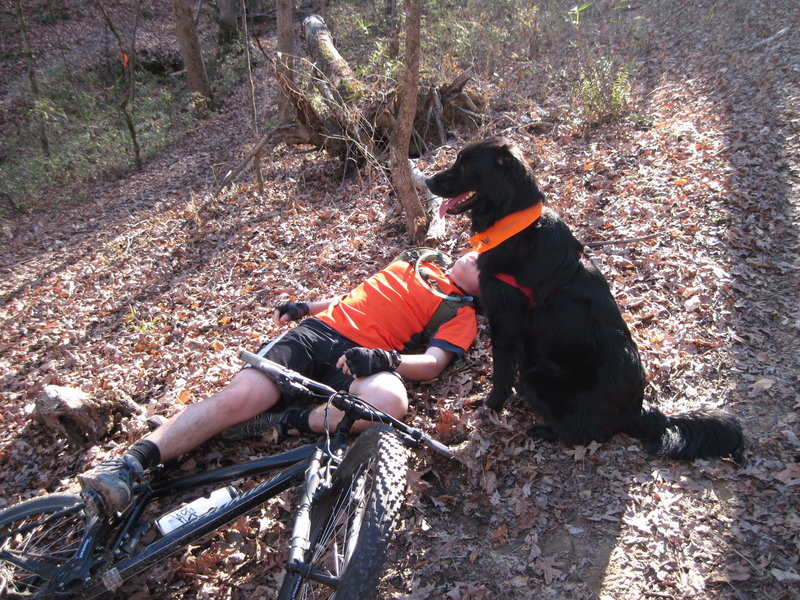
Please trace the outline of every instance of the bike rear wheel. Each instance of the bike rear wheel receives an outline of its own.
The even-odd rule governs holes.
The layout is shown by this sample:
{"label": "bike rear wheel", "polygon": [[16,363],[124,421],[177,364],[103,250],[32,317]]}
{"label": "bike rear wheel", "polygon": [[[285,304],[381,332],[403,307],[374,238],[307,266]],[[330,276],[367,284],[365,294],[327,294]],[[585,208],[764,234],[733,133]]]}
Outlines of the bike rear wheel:
{"label": "bike rear wheel", "polygon": [[335,474],[332,488],[316,501],[311,510],[311,546],[306,558],[307,564],[317,572],[338,581],[336,588],[295,573],[287,573],[279,595],[279,599],[309,599],[366,600],[374,597],[380,580],[388,546],[401,505],[406,485],[407,452],[397,433],[391,428],[379,425],[371,427],[361,434],[349,449]]}
{"label": "bike rear wheel", "polygon": [[[81,496],[69,494],[51,494],[22,502],[0,512],[0,597],[12,599],[44,599],[56,597],[56,592],[51,585],[51,580],[57,573],[58,569],[74,555],[87,532],[87,519]],[[63,594],[67,591],[63,589],[59,592]]]}

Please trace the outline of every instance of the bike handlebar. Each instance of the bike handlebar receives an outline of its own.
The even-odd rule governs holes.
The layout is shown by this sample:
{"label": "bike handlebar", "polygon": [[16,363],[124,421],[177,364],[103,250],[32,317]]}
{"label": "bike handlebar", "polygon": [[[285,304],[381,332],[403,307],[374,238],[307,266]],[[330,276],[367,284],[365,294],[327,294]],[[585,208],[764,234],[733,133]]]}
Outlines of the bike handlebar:
{"label": "bike handlebar", "polygon": [[290,385],[293,384],[301,386],[300,389],[294,388],[299,392],[306,393],[311,392],[315,394],[330,396],[336,394],[336,390],[326,385],[310,379],[288,368],[263,357],[245,350],[243,350],[238,354],[241,359],[257,369],[269,375],[280,378]]}
{"label": "bike handlebar", "polygon": [[415,442],[426,446],[435,451],[448,457],[452,457],[453,453],[446,445],[409,426],[381,410],[367,403],[358,397],[348,393],[340,392],[326,385],[308,378],[284,366],[246,350],[241,350],[239,356],[242,360],[265,374],[279,379],[281,384],[301,393],[309,393],[326,396],[335,407],[359,419],[388,424],[410,438]]}

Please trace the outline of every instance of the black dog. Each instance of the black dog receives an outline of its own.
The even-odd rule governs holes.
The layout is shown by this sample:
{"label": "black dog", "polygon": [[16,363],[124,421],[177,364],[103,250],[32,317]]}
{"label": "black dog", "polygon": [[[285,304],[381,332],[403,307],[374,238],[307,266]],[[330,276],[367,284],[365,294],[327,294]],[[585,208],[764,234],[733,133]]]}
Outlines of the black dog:
{"label": "black dog", "polygon": [[471,211],[474,247],[479,251],[480,297],[490,324],[493,359],[493,388],[486,401],[488,407],[499,411],[511,393],[517,374],[525,403],[546,423],[528,431],[533,438],[562,441],[569,445],[586,445],[592,440],[604,442],[620,431],[640,440],[651,454],[684,459],[728,456],[741,463],[744,443],[741,427],[734,417],[721,411],[699,410],[668,416],[652,406],[643,406],[645,375],[637,348],[603,275],[585,255],[583,246],[554,211],[542,207],[544,199],[522,155],[503,138],[492,138],[463,148],[452,167],[426,180],[431,192],[446,199],[440,213],[456,214]]}

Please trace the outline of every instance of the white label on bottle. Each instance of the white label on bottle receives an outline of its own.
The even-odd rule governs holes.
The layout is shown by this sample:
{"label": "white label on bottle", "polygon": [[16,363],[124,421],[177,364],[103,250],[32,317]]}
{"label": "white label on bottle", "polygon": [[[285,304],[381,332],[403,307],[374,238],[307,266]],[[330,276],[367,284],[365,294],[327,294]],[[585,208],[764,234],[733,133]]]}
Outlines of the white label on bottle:
{"label": "white label on bottle", "polygon": [[156,523],[162,534],[165,535],[183,525],[195,520],[209,512],[226,504],[232,500],[233,496],[228,488],[226,487],[214,491],[208,498],[202,497],[195,500],[158,519]]}

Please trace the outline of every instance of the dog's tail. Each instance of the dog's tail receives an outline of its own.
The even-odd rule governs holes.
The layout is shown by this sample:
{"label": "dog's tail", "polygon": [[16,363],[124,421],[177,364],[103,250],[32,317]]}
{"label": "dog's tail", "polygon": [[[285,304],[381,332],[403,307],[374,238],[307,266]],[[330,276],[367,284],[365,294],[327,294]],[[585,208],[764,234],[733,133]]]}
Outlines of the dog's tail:
{"label": "dog's tail", "polygon": [[732,414],[716,410],[699,410],[669,415],[665,414],[653,406],[644,406],[635,421],[625,428],[624,432],[641,441],[650,455],[679,459],[716,458],[730,457],[738,464],[744,464],[744,437],[740,423]]}

